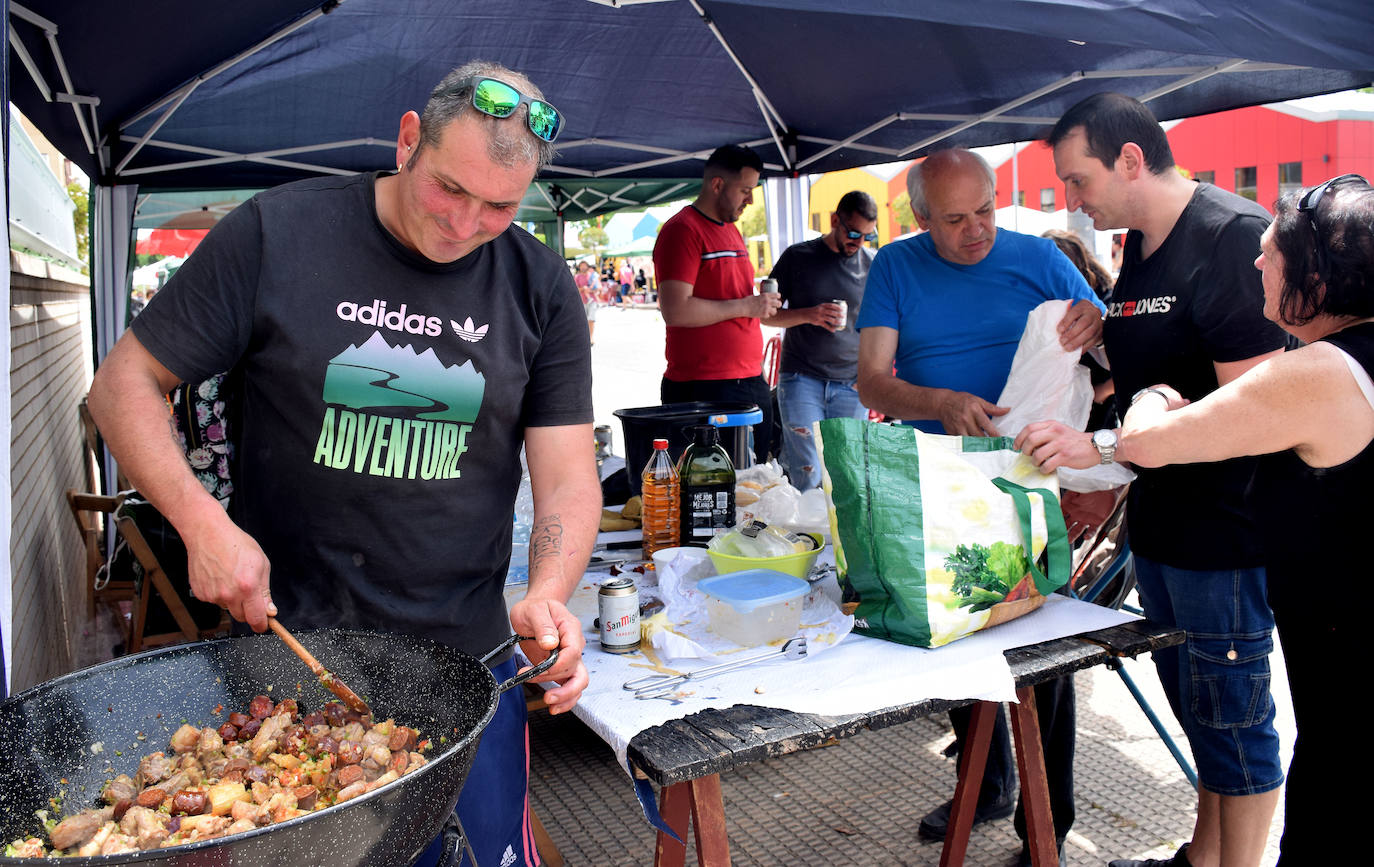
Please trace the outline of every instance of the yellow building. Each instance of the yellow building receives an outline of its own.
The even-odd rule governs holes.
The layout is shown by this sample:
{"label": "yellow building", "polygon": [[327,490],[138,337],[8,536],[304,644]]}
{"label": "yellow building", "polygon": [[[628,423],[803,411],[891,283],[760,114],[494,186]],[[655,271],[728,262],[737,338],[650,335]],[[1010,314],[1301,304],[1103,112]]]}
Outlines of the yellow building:
{"label": "yellow building", "polygon": [[812,229],[823,234],[830,231],[830,216],[843,196],[852,190],[860,190],[872,196],[878,205],[878,245],[886,244],[899,234],[897,222],[892,216],[895,197],[905,189],[905,171],[910,162],[856,168],[826,173],[816,178],[810,187],[808,225]]}

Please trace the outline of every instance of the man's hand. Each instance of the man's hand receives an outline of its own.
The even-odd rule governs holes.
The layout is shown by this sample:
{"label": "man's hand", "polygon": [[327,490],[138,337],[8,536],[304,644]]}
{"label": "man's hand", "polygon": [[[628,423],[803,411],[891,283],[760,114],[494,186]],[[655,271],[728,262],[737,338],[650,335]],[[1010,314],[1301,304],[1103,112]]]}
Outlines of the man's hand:
{"label": "man's hand", "polygon": [[551,714],[562,713],[572,708],[588,684],[588,675],[581,658],[585,643],[581,623],[571,614],[563,603],[555,600],[528,596],[510,606],[510,622],[516,634],[534,637],[533,641],[521,642],[521,648],[527,658],[536,665],[546,659],[556,647],[560,652],[559,660],[553,668],[538,678],[539,682],[558,682],[557,687],[544,693],[544,699]]}
{"label": "man's hand", "polygon": [[768,292],[744,297],[738,300],[744,311],[741,315],[753,318],[767,319],[775,314],[781,305],[781,295],[776,292]]}
{"label": "man's hand", "polygon": [[1032,459],[1043,472],[1048,473],[1064,466],[1081,469],[1090,468],[1101,464],[1101,455],[1092,443],[1091,434],[1073,428],[1058,422],[1042,421],[1028,424],[1014,441],[1014,446]]}
{"label": "man's hand", "polygon": [[803,309],[808,323],[824,328],[829,331],[836,332],[844,325],[844,317],[839,305],[832,302],[826,302],[819,305]]}
{"label": "man's hand", "polygon": [[234,619],[246,623],[256,632],[263,632],[267,627],[266,617],[278,614],[271,598],[269,583],[271,565],[257,542],[225,517],[222,523],[196,530],[186,536],[189,578],[192,591],[196,598],[226,608]]}
{"label": "man's hand", "polygon": [[1096,306],[1086,299],[1080,299],[1068,309],[1057,327],[1061,344],[1066,351],[1085,350],[1097,345],[1102,341],[1102,313]]}
{"label": "man's hand", "polygon": [[999,436],[998,432],[991,419],[1009,412],[1009,408],[1000,407],[969,393],[950,391],[939,403],[938,419],[942,424],[947,434],[969,436]]}

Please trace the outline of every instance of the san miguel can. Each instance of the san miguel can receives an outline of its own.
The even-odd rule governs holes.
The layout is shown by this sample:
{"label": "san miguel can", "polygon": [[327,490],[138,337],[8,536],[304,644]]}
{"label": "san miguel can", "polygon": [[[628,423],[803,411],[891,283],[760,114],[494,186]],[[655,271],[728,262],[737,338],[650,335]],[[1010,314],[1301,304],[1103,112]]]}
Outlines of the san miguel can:
{"label": "san miguel can", "polygon": [[633,579],[628,577],[617,577],[600,584],[598,596],[598,605],[600,628],[600,641],[603,651],[611,653],[628,653],[638,650],[640,646],[639,595]]}
{"label": "san miguel can", "polygon": [[833,299],[830,303],[837,305],[840,309],[841,322],[835,331],[841,331],[845,330],[847,323],[848,308],[847,303],[844,299]]}

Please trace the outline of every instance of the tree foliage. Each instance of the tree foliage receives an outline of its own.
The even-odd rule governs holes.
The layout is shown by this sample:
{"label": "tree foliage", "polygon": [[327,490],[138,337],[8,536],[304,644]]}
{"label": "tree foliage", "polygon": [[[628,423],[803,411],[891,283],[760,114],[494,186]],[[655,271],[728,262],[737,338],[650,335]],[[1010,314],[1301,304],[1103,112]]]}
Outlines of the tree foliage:
{"label": "tree foliage", "polygon": [[598,252],[609,244],[609,238],[605,230],[601,226],[589,222],[578,230],[578,240],[582,248]]}
{"label": "tree foliage", "polygon": [[766,207],[762,201],[757,201],[746,208],[739,221],[739,228],[745,239],[767,233]]}
{"label": "tree foliage", "polygon": [[913,211],[911,207],[909,194],[903,191],[892,203],[893,215],[899,225],[907,226],[914,229],[917,225]]}
{"label": "tree foliage", "polygon": [[89,195],[88,188],[75,181],[67,185],[66,192],[76,206],[73,212],[73,217],[78,257],[83,263],[83,272],[89,273]]}

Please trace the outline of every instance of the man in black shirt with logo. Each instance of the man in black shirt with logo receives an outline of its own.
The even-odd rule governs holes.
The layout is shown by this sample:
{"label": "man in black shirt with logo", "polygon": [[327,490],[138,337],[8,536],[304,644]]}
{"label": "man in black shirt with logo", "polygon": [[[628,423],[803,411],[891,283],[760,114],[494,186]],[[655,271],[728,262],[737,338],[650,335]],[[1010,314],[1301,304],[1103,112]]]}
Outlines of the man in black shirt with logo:
{"label": "man in black shirt with logo", "polygon": [[[1186,646],[1153,653],[1164,690],[1189,739],[1199,773],[1198,815],[1192,839],[1169,861],[1113,860],[1112,867],[1258,865],[1283,779],[1269,687],[1273,618],[1268,608],[1261,547],[1243,499],[1255,462],[1247,459],[1139,470],[1128,496],[1127,521],[1142,603],[1149,618],[1186,629]],[[1144,396],[1150,386],[1165,382],[1195,401],[1284,348],[1283,332],[1264,318],[1260,275],[1253,265],[1270,214],[1251,201],[1179,175],[1163,130],[1143,104],[1120,94],[1099,94],[1078,103],[1060,119],[1050,136],[1058,176],[1065,182],[1068,204],[1091,216],[1097,229],[1129,228],[1121,270],[1102,333],[1118,395]],[[1116,431],[1084,433],[1044,421],[1027,427],[1017,444],[1048,468],[1116,460]]]}

